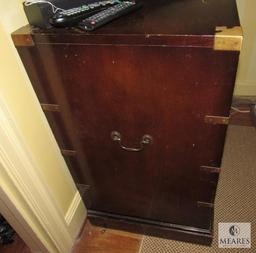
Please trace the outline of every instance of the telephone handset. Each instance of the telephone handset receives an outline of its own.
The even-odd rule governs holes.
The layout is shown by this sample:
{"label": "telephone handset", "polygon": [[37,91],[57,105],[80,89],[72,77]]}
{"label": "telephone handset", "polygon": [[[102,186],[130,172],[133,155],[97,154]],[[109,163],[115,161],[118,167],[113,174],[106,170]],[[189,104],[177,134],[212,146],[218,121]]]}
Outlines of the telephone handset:
{"label": "telephone handset", "polygon": [[106,9],[120,3],[122,1],[116,0],[109,0],[105,1],[100,1],[85,5],[85,4],[78,7],[73,8],[59,11],[52,16],[49,20],[49,21],[53,26],[58,27],[66,27],[73,26],[77,24],[84,19],[93,15],[98,12]]}
{"label": "telephone handset", "polygon": [[65,27],[76,26],[84,30],[90,31],[95,29],[111,21],[136,9],[142,5],[131,0],[130,1],[114,0],[107,0],[97,1],[93,0],[89,1],[81,0],[72,0],[74,1],[66,0],[27,0],[23,3],[24,9],[30,24],[36,26],[44,28],[57,27]]}

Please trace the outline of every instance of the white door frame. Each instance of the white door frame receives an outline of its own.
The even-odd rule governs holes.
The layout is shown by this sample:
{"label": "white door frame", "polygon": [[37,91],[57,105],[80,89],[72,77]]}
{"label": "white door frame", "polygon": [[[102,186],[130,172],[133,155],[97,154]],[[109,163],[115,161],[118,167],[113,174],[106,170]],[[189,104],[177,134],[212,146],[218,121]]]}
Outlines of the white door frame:
{"label": "white door frame", "polygon": [[33,158],[30,151],[11,114],[3,97],[0,96],[0,174],[0,211],[7,219],[28,245],[32,249],[37,252],[62,253],[68,253],[71,251],[74,241],[68,229],[68,225],[58,205],[56,204],[45,179]]}
{"label": "white door frame", "polygon": [[3,216],[7,219],[9,223],[15,230],[20,236],[23,240],[33,252],[51,252],[50,247],[50,245],[46,246],[47,242],[42,243],[43,239],[38,237],[34,230],[32,230],[31,225],[27,223],[27,222],[20,212],[14,204],[14,203],[9,197],[4,190],[0,186],[0,211]]}

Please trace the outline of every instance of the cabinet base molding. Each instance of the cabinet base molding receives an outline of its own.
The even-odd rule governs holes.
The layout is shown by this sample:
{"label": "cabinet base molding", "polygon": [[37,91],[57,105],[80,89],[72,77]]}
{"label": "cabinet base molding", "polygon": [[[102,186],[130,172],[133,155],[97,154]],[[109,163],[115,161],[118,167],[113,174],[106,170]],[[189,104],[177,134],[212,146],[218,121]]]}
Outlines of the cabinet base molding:
{"label": "cabinet base molding", "polygon": [[146,235],[159,237],[187,242],[192,243],[200,244],[210,246],[212,242],[213,238],[212,230],[197,228],[188,226],[173,224],[169,223],[138,218],[102,212],[92,210],[88,210],[88,217],[90,221],[93,225],[108,228],[114,229],[123,230],[134,233],[140,233]]}

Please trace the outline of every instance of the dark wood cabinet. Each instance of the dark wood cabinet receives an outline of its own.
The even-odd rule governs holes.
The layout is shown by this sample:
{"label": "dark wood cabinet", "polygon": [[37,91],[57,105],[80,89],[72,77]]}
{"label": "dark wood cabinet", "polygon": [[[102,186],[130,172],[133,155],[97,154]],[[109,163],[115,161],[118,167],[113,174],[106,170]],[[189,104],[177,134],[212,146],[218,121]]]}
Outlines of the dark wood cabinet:
{"label": "dark wood cabinet", "polygon": [[89,211],[89,217],[93,223],[138,232],[210,245],[212,238],[214,201],[220,168],[234,85],[242,36],[235,0],[197,0],[155,1],[146,1],[142,9],[121,18],[91,33],[86,33],[74,28],[43,30],[26,26],[13,33],[12,37],[65,159],[76,183],[85,188],[84,199]]}

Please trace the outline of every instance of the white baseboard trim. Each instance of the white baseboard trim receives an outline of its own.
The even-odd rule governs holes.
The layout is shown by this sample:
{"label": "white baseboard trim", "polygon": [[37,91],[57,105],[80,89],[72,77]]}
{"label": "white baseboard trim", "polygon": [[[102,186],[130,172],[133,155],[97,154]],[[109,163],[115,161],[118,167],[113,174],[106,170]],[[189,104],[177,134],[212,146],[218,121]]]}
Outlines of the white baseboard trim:
{"label": "white baseboard trim", "polygon": [[70,233],[73,237],[73,239],[76,239],[82,227],[87,216],[87,212],[80,194],[79,191],[77,191],[66,213],[65,218],[67,225],[69,229]]}

